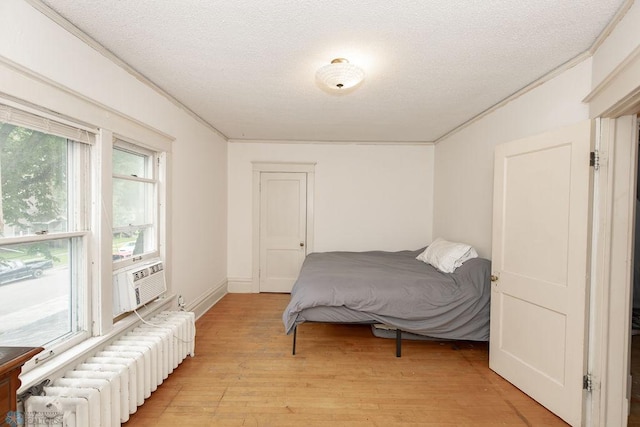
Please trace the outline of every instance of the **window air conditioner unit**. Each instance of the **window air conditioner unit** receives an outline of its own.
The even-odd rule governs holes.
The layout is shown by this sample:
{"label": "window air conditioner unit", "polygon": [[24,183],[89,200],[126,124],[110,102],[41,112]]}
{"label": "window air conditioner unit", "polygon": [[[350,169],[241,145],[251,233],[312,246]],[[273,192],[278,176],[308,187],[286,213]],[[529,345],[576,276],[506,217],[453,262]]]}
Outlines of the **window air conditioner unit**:
{"label": "window air conditioner unit", "polygon": [[113,312],[114,316],[134,310],[149,302],[154,300],[166,292],[166,284],[164,267],[163,262],[159,260],[149,262],[129,267],[114,272],[113,281]]}

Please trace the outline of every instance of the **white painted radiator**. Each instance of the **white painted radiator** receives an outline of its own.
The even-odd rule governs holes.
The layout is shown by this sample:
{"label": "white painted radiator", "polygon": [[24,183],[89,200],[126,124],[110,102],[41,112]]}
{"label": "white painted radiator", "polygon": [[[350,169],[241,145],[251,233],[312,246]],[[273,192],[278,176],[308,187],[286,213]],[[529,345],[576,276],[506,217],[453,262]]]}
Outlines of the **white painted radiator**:
{"label": "white painted radiator", "polygon": [[103,427],[119,426],[130,418],[151,394],[186,357],[195,355],[195,318],[192,312],[172,311],[160,313],[137,327],[119,336],[59,378],[54,379],[43,388],[45,395],[28,397],[24,403],[24,423],[26,427],[54,426]]}

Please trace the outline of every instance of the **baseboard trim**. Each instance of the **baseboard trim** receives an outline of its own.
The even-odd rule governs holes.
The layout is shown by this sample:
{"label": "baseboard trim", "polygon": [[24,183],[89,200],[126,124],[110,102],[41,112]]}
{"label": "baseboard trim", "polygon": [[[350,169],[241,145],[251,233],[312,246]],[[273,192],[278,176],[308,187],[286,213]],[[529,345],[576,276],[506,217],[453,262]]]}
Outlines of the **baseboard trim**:
{"label": "baseboard trim", "polygon": [[228,278],[228,293],[253,293],[253,278]]}
{"label": "baseboard trim", "polygon": [[194,312],[196,320],[198,319],[212,307],[223,297],[228,293],[228,283],[226,279],[221,282],[198,298],[187,306],[185,310]]}

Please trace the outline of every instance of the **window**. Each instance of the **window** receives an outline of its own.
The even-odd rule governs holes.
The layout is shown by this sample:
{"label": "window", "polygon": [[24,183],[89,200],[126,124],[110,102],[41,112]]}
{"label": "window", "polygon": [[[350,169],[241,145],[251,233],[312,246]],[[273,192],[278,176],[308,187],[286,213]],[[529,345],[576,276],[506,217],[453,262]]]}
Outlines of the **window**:
{"label": "window", "polygon": [[[87,346],[97,346],[118,332],[118,319],[113,317],[112,270],[123,268],[138,261],[162,256],[166,234],[166,172],[171,143],[170,137],[122,118],[109,123],[115,128],[130,131],[141,143],[133,144],[115,136],[112,129],[102,129],[2,94],[0,100],[0,346],[39,346],[48,350],[23,366],[22,374],[28,374],[40,363],[50,360],[64,364],[64,358],[53,358],[85,341]],[[102,115],[89,115],[85,117],[100,123]],[[91,336],[102,337],[96,341],[86,341]]]}
{"label": "window", "polygon": [[90,198],[90,151],[94,136],[86,131],[8,107],[0,105],[0,302],[0,346],[50,346],[63,341],[68,342],[86,337],[89,314],[87,275],[88,253],[88,202]]}
{"label": "window", "polygon": [[114,265],[118,268],[127,260],[135,261],[158,255],[158,241],[159,237],[158,220],[158,163],[156,153],[144,149],[135,145],[116,140],[114,145],[112,158],[113,168],[113,252]]}

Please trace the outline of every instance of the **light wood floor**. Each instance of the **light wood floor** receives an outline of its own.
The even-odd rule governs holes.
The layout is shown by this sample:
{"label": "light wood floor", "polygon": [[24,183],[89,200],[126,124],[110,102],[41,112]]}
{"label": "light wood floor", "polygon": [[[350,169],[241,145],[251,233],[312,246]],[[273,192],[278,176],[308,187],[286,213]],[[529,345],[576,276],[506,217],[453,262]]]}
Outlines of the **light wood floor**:
{"label": "light wood floor", "polygon": [[485,343],[404,341],[402,358],[395,358],[394,340],[373,337],[368,326],[348,325],[306,324],[299,327],[297,355],[291,356],[291,337],[284,334],[281,315],[290,297],[284,294],[231,294],[226,296],[197,322],[196,356],[185,360],[131,418],[124,427],[155,426],[391,426],[395,425],[446,426],[563,426],[562,421],[488,368],[488,347]]}

